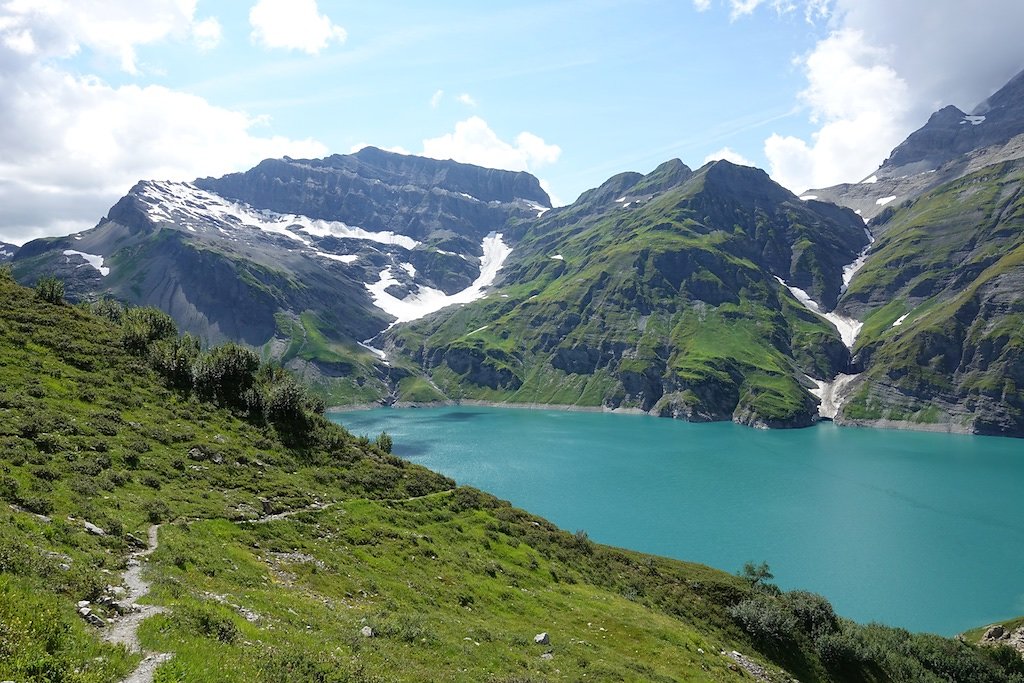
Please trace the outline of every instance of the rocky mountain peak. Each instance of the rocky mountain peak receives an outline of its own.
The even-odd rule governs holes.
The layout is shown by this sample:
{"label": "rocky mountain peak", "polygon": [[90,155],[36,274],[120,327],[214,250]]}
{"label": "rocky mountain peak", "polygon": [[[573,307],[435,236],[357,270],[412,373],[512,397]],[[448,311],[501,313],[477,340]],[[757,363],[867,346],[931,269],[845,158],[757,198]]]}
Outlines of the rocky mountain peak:
{"label": "rocky mountain peak", "polygon": [[677,158],[662,163],[646,175],[635,172],[625,172],[613,176],[596,188],[584,192],[575,204],[601,206],[612,203],[627,206],[645,202],[667,190],[681,185],[693,175],[693,171]]}
{"label": "rocky mountain peak", "polygon": [[1024,133],[1024,72],[1021,72],[967,115],[955,106],[949,105],[934,113],[923,127],[913,133],[895,149],[879,170],[878,177],[892,177],[930,171],[966,153],[999,144],[1004,144],[1017,135]]}
{"label": "rocky mountain peak", "polygon": [[773,181],[764,170],[752,167],[738,165],[725,160],[717,160],[709,162],[694,174],[694,180],[703,179],[703,192],[724,193],[732,196],[741,201],[765,201],[776,203],[797,199],[793,194]]}

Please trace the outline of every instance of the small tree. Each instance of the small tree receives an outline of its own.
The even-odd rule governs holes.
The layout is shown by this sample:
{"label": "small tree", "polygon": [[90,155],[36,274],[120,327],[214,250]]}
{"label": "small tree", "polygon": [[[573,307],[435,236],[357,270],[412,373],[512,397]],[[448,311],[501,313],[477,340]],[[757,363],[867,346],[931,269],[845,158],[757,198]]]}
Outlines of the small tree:
{"label": "small tree", "polygon": [[376,439],[376,446],[385,453],[391,453],[393,446],[393,439],[386,431],[382,431]]}
{"label": "small tree", "polygon": [[169,315],[154,307],[128,308],[123,314],[122,331],[122,343],[127,350],[136,353],[142,353],[146,351],[151,343],[159,340],[172,339],[176,338],[178,333],[175,322]]}
{"label": "small tree", "polygon": [[65,286],[62,281],[51,275],[40,279],[36,284],[35,289],[35,297],[40,300],[59,305],[64,303]]}
{"label": "small tree", "polygon": [[755,589],[765,586],[774,576],[767,562],[762,561],[759,565],[751,561],[747,561],[744,565],[739,575],[750,583],[751,588]]}

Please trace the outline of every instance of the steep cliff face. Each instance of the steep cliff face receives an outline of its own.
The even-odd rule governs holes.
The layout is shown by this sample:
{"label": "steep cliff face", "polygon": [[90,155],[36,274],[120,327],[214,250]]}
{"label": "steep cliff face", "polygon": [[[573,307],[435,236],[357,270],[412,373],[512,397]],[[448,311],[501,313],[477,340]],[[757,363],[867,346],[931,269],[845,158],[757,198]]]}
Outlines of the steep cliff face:
{"label": "steep cliff face", "polygon": [[9,244],[0,241],[0,263],[4,263],[10,261],[14,256],[19,247]]}
{"label": "steep cliff face", "polygon": [[172,314],[181,328],[213,344],[232,339],[255,346],[312,376],[330,378],[332,400],[374,400],[389,392],[385,380],[392,372],[373,350],[360,345],[398,319],[410,319],[450,303],[471,301],[492,278],[508,250],[501,231],[550,208],[549,200],[533,176],[367,149],[355,155],[315,160],[267,160],[249,172],[189,183],[141,181],[113,207],[96,228],[72,236],[33,241],[17,253],[15,275],[27,284],[50,272],[63,279],[72,300],[110,295],[132,304],[156,306]]}
{"label": "steep cliff face", "polygon": [[316,160],[273,159],[264,161],[249,171],[195,181],[197,187],[254,207],[284,214],[296,214],[327,221],[340,221],[372,231],[389,231],[424,241],[439,232],[475,245],[488,233],[502,228],[511,214],[534,215],[541,209],[550,208],[550,199],[532,175],[390,153],[368,146],[354,155],[336,155]]}
{"label": "steep cliff face", "polygon": [[855,394],[840,412],[841,421],[890,421],[979,433],[1024,436],[1024,185],[1024,159],[991,166],[929,192],[893,214],[887,222],[866,266],[854,279],[840,304],[865,321],[864,332],[855,350],[865,370]]}
{"label": "steep cliff face", "polygon": [[496,400],[629,407],[696,421],[731,419],[766,426],[801,426],[814,420],[816,401],[803,386],[813,386],[805,376],[830,377],[848,365],[849,354],[829,324],[794,301],[776,279],[796,283],[833,304],[842,288],[842,270],[868,241],[861,220],[853,212],[814,202],[803,202],[768,179],[762,171],[717,161],[694,173],[675,160],[646,175],[622,174],[580,197],[573,205],[550,211],[530,226],[503,269],[497,293],[454,312],[393,329],[384,338],[390,352],[407,355],[448,395]]}

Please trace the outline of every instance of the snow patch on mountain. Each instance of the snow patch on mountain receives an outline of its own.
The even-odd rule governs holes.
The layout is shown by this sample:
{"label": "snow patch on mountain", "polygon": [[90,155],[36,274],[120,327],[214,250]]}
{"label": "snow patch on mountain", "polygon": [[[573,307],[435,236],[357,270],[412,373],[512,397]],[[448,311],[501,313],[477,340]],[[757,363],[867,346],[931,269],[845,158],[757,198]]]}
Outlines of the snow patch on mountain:
{"label": "snow patch on mountain", "polygon": [[66,256],[76,255],[84,259],[86,263],[81,264],[77,267],[82,267],[86,265],[90,265],[99,272],[101,276],[106,277],[110,272],[110,268],[103,265],[105,258],[101,255],[96,255],[74,250],[64,250],[63,253]]}
{"label": "snow patch on mountain", "polygon": [[848,288],[854,276],[866,263],[868,252],[875,239],[869,230],[865,229],[865,232],[868,239],[868,243],[853,262],[844,266],[842,277],[843,284],[841,292],[845,292]]}
{"label": "snow patch on mountain", "polygon": [[895,200],[897,196],[890,196],[877,199],[875,203],[879,206],[884,206],[889,203]]}
{"label": "snow patch on mountain", "polygon": [[341,255],[326,253],[327,252],[316,251],[315,254],[321,257],[341,262],[347,264],[353,263],[354,261],[358,260],[359,256],[354,254],[347,254]]}
{"label": "snow patch on mountain", "polygon": [[902,325],[910,314],[908,313],[901,316],[896,320],[892,323],[891,327],[895,328],[896,327],[902,326]]}
{"label": "snow patch on mountain", "polygon": [[505,244],[500,233],[491,232],[485,237],[481,245],[483,253],[480,262],[480,274],[469,287],[449,296],[439,289],[420,284],[415,291],[400,299],[386,291],[389,287],[400,284],[394,276],[393,267],[389,265],[379,272],[377,282],[365,284],[377,307],[396,317],[394,324],[418,319],[451,305],[468,303],[483,297],[485,289],[493,283],[499,270],[513,249]]}
{"label": "snow patch on mountain", "polygon": [[228,200],[216,194],[202,190],[190,183],[169,182],[146,182],[138,195],[145,205],[148,217],[155,222],[176,223],[194,232],[212,227],[226,234],[232,229],[251,228],[283,236],[309,246],[310,242],[302,233],[312,236],[357,239],[412,249],[419,246],[419,242],[410,237],[387,231],[373,232],[338,221],[315,219],[303,215],[285,214],[254,208],[246,204]]}
{"label": "snow patch on mountain", "polygon": [[960,123],[962,125],[970,123],[971,125],[975,126],[979,125],[985,121],[986,116],[982,115],[965,115],[963,119]]}
{"label": "snow patch on mountain", "polygon": [[776,280],[790,291],[797,300],[806,308],[828,320],[838,331],[843,342],[847,347],[852,349],[857,336],[863,326],[863,322],[834,312],[824,312],[819,304],[811,298],[807,292],[797,287],[788,284],[776,275]]}

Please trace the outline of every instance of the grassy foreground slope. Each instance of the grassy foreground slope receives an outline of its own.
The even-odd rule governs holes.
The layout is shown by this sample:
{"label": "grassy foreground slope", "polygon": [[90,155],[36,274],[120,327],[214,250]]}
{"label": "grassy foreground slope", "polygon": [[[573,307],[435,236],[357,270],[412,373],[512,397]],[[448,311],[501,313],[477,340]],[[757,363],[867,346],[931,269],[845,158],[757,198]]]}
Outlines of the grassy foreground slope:
{"label": "grassy foreground slope", "polygon": [[[762,666],[765,680],[1020,681],[1024,666],[956,641],[839,620],[819,595],[786,593],[706,567],[600,546],[493,498],[389,455],[386,442],[355,438],[322,418],[310,402],[290,414],[280,408],[290,382],[265,368],[253,369],[258,382],[241,394],[206,391],[212,368],[225,368],[230,350],[188,355],[188,342],[173,341],[167,333],[139,344],[138,316],[96,315],[80,308],[39,300],[0,274],[0,575],[0,680],[119,681],[130,673],[140,657],[104,642],[74,611],[77,600],[94,600],[119,578],[136,538],[158,523],[160,544],[144,571],[154,588],[148,599],[168,609],[142,624],[142,646],[174,656],[156,671],[156,681],[515,681],[576,680],[638,681],[751,680],[753,665],[720,653],[737,650]],[[221,386],[245,372],[217,374]],[[534,644],[538,632],[550,633],[549,645]],[[105,529],[104,535],[89,532],[85,522]]]}

